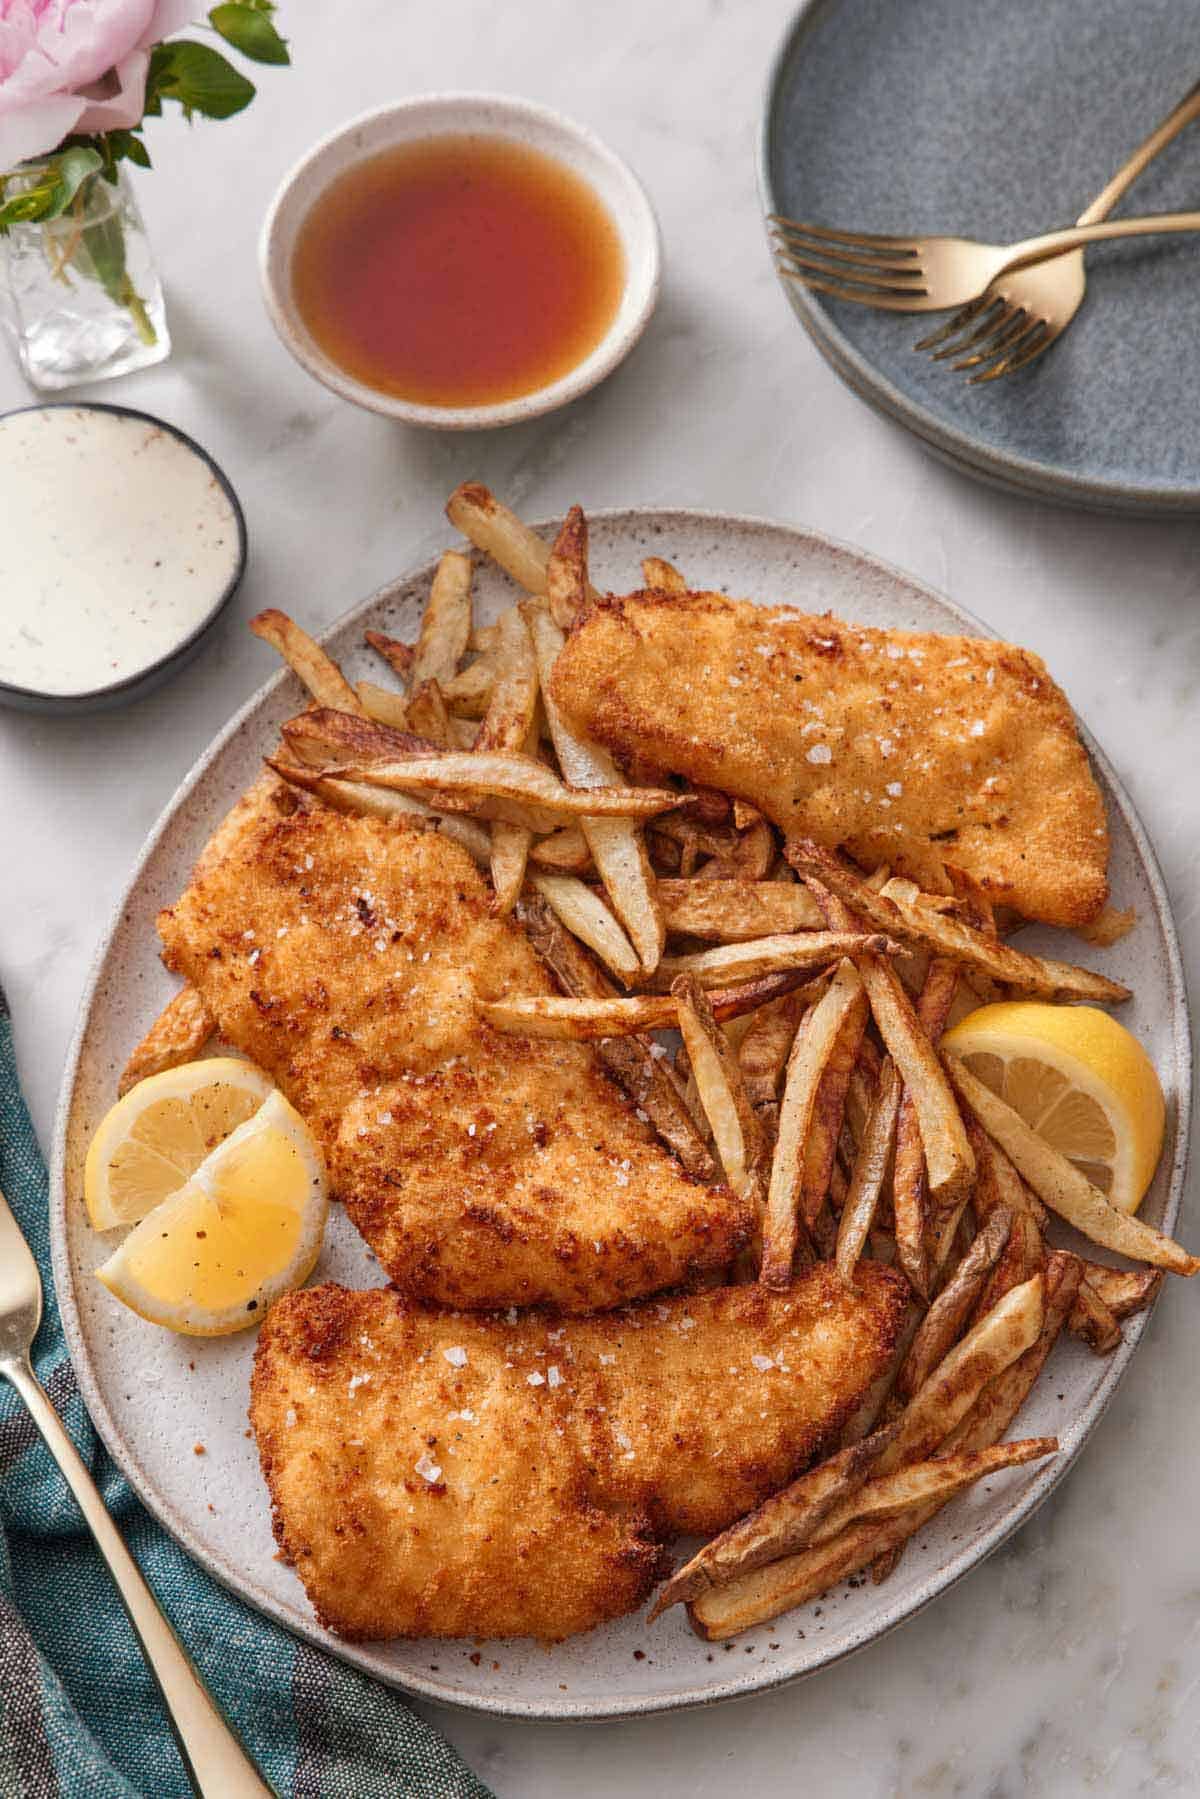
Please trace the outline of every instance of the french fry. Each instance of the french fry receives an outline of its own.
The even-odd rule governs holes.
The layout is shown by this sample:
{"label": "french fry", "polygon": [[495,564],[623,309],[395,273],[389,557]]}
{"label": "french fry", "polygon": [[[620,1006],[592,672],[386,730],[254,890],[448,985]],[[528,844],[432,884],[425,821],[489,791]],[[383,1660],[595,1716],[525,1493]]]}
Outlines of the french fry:
{"label": "french fry", "polygon": [[411,683],[414,690],[426,681],[447,681],[457,673],[460,662],[467,649],[472,625],[471,589],[473,572],[470,556],[449,550],[439,560],[422,620],[411,667]]}
{"label": "french fry", "polygon": [[1191,1278],[1200,1270],[1200,1261],[1154,1227],[1111,1206],[1103,1193],[1093,1186],[1080,1171],[1027,1125],[1018,1113],[977,1079],[958,1058],[946,1053],[944,1061],[956,1090],[983,1126],[1046,1205],[1092,1241],[1118,1253]]}
{"label": "french fry", "polygon": [[401,730],[411,729],[408,717],[407,701],[404,696],[392,689],[387,689],[368,681],[357,681],[354,687],[361,711],[369,718]]}
{"label": "french fry", "polygon": [[665,957],[650,984],[656,989],[668,986],[679,974],[695,974],[706,988],[723,985],[729,980],[749,979],[785,968],[814,970],[840,960],[888,952],[888,940],[879,936],[837,931],[779,934],[679,956]]}
{"label": "french fry", "polygon": [[946,1211],[965,1203],[974,1171],[974,1159],[958,1107],[943,1074],[937,1054],[920,1025],[909,999],[893,970],[876,955],[866,955],[859,964],[877,1026],[912,1101],[921,1137],[930,1194]]}
{"label": "french fry", "polygon": [[495,663],[490,656],[480,656],[477,660],[463,668],[440,684],[448,708],[455,716],[480,719],[486,714],[496,676]]}
{"label": "french fry", "polygon": [[[632,821],[632,814],[620,821],[603,815],[604,808],[597,804],[580,821],[602,883],[648,975],[658,967],[665,941],[665,926],[643,832]],[[521,608],[533,641],[548,727],[564,776],[575,788],[602,797],[607,790],[620,788],[621,775],[610,755],[577,736],[566,723],[551,693],[552,670],[565,638],[543,605],[525,601]]]}
{"label": "french fry", "polygon": [[852,1284],[854,1271],[872,1226],[890,1165],[902,1085],[893,1063],[888,1056],[883,1062],[874,1094],[870,1104],[839,1222],[835,1256],[841,1278],[848,1286]]}
{"label": "french fry", "polygon": [[406,707],[408,729],[440,748],[451,749],[457,747],[454,741],[451,722],[439,682],[432,677],[415,686]]}
{"label": "french fry", "polygon": [[895,1390],[900,1400],[909,1401],[951,1348],[1010,1237],[1014,1221],[1013,1214],[1002,1206],[995,1206],[976,1236],[972,1245],[924,1317],[898,1375]]}
{"label": "french fry", "polygon": [[1068,1321],[1068,1326],[1072,1333],[1088,1344],[1096,1355],[1108,1355],[1123,1341],[1119,1322],[1107,1304],[1095,1291],[1086,1278],[1081,1280],[1076,1300]]}
{"label": "french fry", "polygon": [[150,1076],[195,1060],[216,1030],[216,1023],[195,988],[187,985],[174,995],[156,1018],[128,1058],[118,1083],[118,1095],[123,1096],[142,1080]]}
{"label": "french fry", "polygon": [[425,755],[438,746],[404,728],[397,728],[358,713],[325,707],[321,707],[300,713],[283,724],[280,732],[290,751],[305,761],[340,762],[349,757],[384,761],[407,755]]}
{"label": "french fry", "polygon": [[1090,1262],[1084,1262],[1084,1279],[1119,1321],[1148,1308],[1161,1290],[1164,1278],[1163,1271],[1158,1269],[1125,1271]]}
{"label": "french fry", "polygon": [[965,1449],[867,1481],[819,1526],[807,1548],[736,1578],[731,1584],[702,1591],[690,1604],[689,1615],[695,1632],[706,1640],[720,1641],[818,1597],[893,1547],[900,1547],[950,1499],[979,1480],[1058,1452],[1057,1438],[1036,1438],[974,1449]]}
{"label": "french fry", "polygon": [[[924,1299],[929,1298],[929,1271],[926,1244],[926,1220],[928,1197],[924,1151],[915,1101],[907,1091],[902,1099],[897,1122],[893,1179],[893,1208],[898,1261],[917,1294]],[[931,957],[917,1005],[917,1018],[930,1043],[936,1046],[942,1036],[958,981],[957,965],[945,958]]]}
{"label": "french fry", "polygon": [[708,1121],[727,1184],[739,1197],[761,1198],[762,1167],[765,1149],[762,1128],[747,1095],[734,1049],[716,1019],[707,996],[695,977],[681,976],[671,990],[677,1009],[677,1025],[686,1048],[703,1110]]}
{"label": "french fry", "polygon": [[590,887],[575,877],[536,870],[528,876],[529,883],[549,905],[563,924],[627,985],[633,984],[640,972],[639,959],[620,925],[600,896]]}
{"label": "french fry", "polygon": [[588,581],[588,526],[581,507],[576,505],[571,507],[557,536],[546,570],[546,598],[552,620],[564,631],[571,627],[587,605]]}
{"label": "french fry", "polygon": [[[669,1062],[646,1035],[607,1039],[596,1044],[597,1056],[637,1108],[644,1112],[659,1136],[693,1178],[709,1183],[716,1176],[716,1166],[701,1133],[696,1127]],[[517,904],[517,915],[537,953],[542,957],[567,995],[579,998],[611,998],[614,987],[575,937],[565,929],[540,896],[527,890]]]}
{"label": "french fry", "polygon": [[768,823],[760,815],[752,821],[736,829],[728,848],[717,853],[697,870],[697,879],[707,881],[742,880],[758,882],[764,881],[775,859],[776,839]]}
{"label": "french fry", "polygon": [[876,929],[949,958],[1023,992],[1050,999],[1092,1000],[1107,1003],[1130,998],[1129,988],[1075,965],[1027,954],[991,938],[948,913],[923,903],[915,884],[890,882],[888,899],[848,868],[841,858],[808,840],[789,840],[784,852],[799,874],[815,878]]}
{"label": "french fry", "polygon": [[538,697],[538,669],[527,625],[517,607],[506,609],[497,622],[493,657],[495,677],[487,708],[475,744],[476,751],[514,752],[527,746],[530,732],[534,728]]}
{"label": "french fry", "polygon": [[250,620],[250,629],[255,635],[274,647],[320,705],[355,713],[362,709],[357,695],[336,664],[311,636],[286,614],[275,608],[268,608]]}
{"label": "french fry", "polygon": [[660,1590],[646,1620],[649,1624],[673,1604],[692,1601],[808,1544],[834,1509],[855,1501],[879,1457],[895,1435],[893,1425],[827,1458],[712,1540],[671,1577]]}
{"label": "french fry", "polygon": [[[527,592],[537,596],[545,596],[547,571],[551,548],[492,494],[483,484],[468,481],[455,490],[446,505],[448,519],[474,546],[487,554]],[[600,596],[589,584],[587,595],[589,605]]]}
{"label": "french fry", "polygon": [[491,841],[489,830],[469,817],[437,812],[419,798],[329,776],[275,759],[268,759],[268,766],[287,782],[311,794],[333,809],[344,813],[376,817],[381,819],[420,822],[459,843],[477,862],[486,867],[490,859]]}
{"label": "french fry", "polygon": [[822,927],[820,912],[808,891],[795,882],[697,879],[685,880],[659,879],[657,892],[668,931],[720,942],[746,941],[759,937]]}
{"label": "french fry", "polygon": [[841,961],[829,985],[798,1031],[789,1059],[769,1182],[764,1224],[760,1281],[767,1287],[785,1290],[792,1280],[793,1263],[807,1236],[802,1206],[806,1146],[822,1077],[848,1021],[861,1003],[862,982],[852,963]]}
{"label": "french fry", "polygon": [[836,1241],[836,1229],[829,1214],[828,1199],[849,1082],[857,1060],[869,1014],[866,990],[860,990],[857,1000],[847,1013],[820,1081],[804,1147],[801,1198],[802,1215],[809,1234],[824,1256],[832,1256]]}
{"label": "french fry", "polygon": [[933,1368],[900,1416],[897,1434],[877,1465],[877,1474],[887,1474],[909,1462],[923,1460],[949,1437],[987,1385],[1034,1345],[1043,1326],[1045,1298],[1043,1276],[1039,1273],[1011,1291]]}
{"label": "french fry", "polygon": [[642,559],[641,567],[643,580],[646,589],[657,592],[679,595],[688,592],[686,579],[675,566],[665,559],[654,556]]}
{"label": "french fry", "polygon": [[1052,1251],[1047,1258],[1044,1273],[1044,1313],[1041,1331],[1032,1346],[1019,1358],[987,1384],[974,1405],[943,1445],[943,1454],[960,1449],[976,1449],[999,1440],[1008,1429],[1034,1385],[1049,1354],[1072,1311],[1083,1272],[1083,1263],[1067,1251]]}
{"label": "french fry", "polygon": [[[594,1041],[614,1036],[677,1028],[676,1002],[671,995],[638,994],[605,998],[558,998],[551,996],[511,996],[492,1002],[479,1002],[479,1014],[494,1028],[512,1034],[564,1040]],[[708,993],[710,1004],[720,1022],[770,1002],[803,978],[792,970]]]}
{"label": "french fry", "polygon": [[368,762],[360,768],[342,767],[336,772],[343,778],[410,792],[475,795],[509,801],[528,809],[532,830],[553,830],[562,817],[632,820],[654,816],[679,804],[680,795],[666,790],[617,786],[598,790],[564,785],[544,764],[522,755],[447,751],[439,754],[411,754],[401,761]]}
{"label": "french fry", "polygon": [[531,847],[531,859],[540,866],[556,872],[586,875],[591,871],[591,852],[586,840],[578,826],[564,826],[547,836],[537,839]]}
{"label": "french fry", "polygon": [[402,642],[387,635],[373,630],[367,630],[364,634],[365,640],[387,663],[406,689],[410,680],[415,651],[412,645]]}
{"label": "french fry", "polygon": [[753,1015],[751,1024],[738,1049],[739,1064],[750,1101],[758,1110],[777,1103],[789,1054],[806,1007],[807,1000],[796,992]]}

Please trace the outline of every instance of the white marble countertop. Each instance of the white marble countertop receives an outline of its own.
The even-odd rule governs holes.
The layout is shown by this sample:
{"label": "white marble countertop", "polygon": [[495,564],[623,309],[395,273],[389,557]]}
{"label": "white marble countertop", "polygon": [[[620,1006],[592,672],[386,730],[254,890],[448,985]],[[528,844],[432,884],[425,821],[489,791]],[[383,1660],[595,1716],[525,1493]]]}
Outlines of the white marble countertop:
{"label": "white marble countertop", "polygon": [[[219,637],[173,686],[126,712],[66,723],[1,712],[0,975],[14,1014],[22,1073],[43,1143],[88,962],[141,841],[187,766],[271,667],[243,620],[272,603],[319,627],[445,540],[440,506],[457,480],[477,475],[521,508],[676,503],[750,512],[816,527],[879,554],[943,589],[1006,635],[1043,653],[1112,758],[1157,845],[1177,911],[1193,988],[1200,979],[1200,925],[1194,893],[1199,843],[1200,525],[1109,521],[1000,496],[941,467],[842,388],[797,327],[767,261],[757,210],[754,155],[762,79],[791,0],[674,0],[669,7],[443,0],[434,8],[284,0],[296,67],[261,71],[259,98],[243,118],[219,125],[152,122],[148,136],[157,167],[138,186],[167,287],[175,352],[168,364],[95,392],[163,415],[195,435],[226,468],[246,505],[251,570]],[[1164,1296],[1142,1352],[1071,1479],[1016,1539],[919,1618],[844,1666],[768,1697],[698,1713],[595,1727],[510,1723],[428,1708],[502,1799],[794,1793],[962,1795],[1195,1792],[1200,1758],[1200,1593],[1191,1508],[1200,1509],[1200,1460],[1187,1419],[1200,1347],[1200,1296],[1177,1284]],[[467,437],[410,432],[340,403],[298,370],[275,340],[259,302],[255,257],[257,226],[281,173],[316,137],[355,112],[411,92],[459,87],[511,91],[556,105],[602,133],[642,174],[663,222],[666,277],[661,307],[640,349],[605,386],[567,412],[513,431]],[[0,363],[0,408],[29,399],[14,366]],[[1200,1221],[1184,1212],[1183,1237],[1195,1247]]]}

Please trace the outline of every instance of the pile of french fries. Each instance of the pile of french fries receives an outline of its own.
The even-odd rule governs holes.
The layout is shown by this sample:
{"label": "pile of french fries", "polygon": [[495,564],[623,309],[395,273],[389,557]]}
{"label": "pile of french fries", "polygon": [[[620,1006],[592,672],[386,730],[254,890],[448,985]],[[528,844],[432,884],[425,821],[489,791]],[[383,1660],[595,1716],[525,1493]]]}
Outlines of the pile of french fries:
{"label": "pile of french fries", "polygon": [[[1128,989],[1085,968],[1023,952],[1004,937],[982,892],[950,868],[946,894],[927,894],[883,868],[867,874],[812,841],[784,841],[754,807],[723,793],[684,790],[665,770],[623,770],[574,730],[556,702],[551,676],[566,633],[598,596],[589,578],[587,521],[575,507],[550,546],[478,484],[453,494],[447,516],[525,592],[489,626],[473,623],[471,556],[449,551],[440,561],[415,646],[367,632],[392,682],[350,684],[330,657],[284,613],[264,612],[251,625],[299,675],[314,703],[287,724],[269,766],[291,800],[443,830],[490,873],[497,913],[513,913],[554,976],[561,995],[513,995],[479,1008],[493,1030],[587,1042],[694,1179],[724,1182],[752,1205],[758,1236],[729,1277],[785,1290],[804,1263],[830,1259],[849,1286],[864,1255],[899,1266],[912,1293],[893,1364],[850,1422],[835,1454],[701,1550],[662,1589],[652,1615],[683,1601],[699,1634],[720,1639],[801,1604],[867,1566],[883,1579],[910,1538],[954,1495],[987,1475],[1055,1453],[1055,1438],[1002,1442],[1064,1327],[1104,1355],[1121,1340],[1121,1321],[1151,1304],[1166,1270],[1193,1276],[1200,1262],[1155,1228],[1122,1212],[939,1043],[948,1025],[997,995],[1115,1004]],[[195,994],[175,999],[132,1058],[123,1084],[198,1053],[213,1028]],[[1147,1265],[1127,1272],[1050,1245],[1047,1228],[1056,1214],[1097,1246]],[[667,595],[686,590],[685,577],[657,557],[642,564],[646,587]]]}

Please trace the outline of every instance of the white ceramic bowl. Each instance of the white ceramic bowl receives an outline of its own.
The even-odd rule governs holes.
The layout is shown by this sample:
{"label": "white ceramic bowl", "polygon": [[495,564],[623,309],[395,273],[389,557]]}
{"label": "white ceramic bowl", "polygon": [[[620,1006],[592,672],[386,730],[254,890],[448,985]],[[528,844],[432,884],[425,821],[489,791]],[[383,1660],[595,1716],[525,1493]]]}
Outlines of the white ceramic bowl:
{"label": "white ceramic bowl", "polygon": [[[519,98],[473,93],[448,93],[416,97],[364,114],[321,140],[286,176],[268,212],[260,241],[260,272],[268,312],[280,338],[300,364],[331,390],[363,407],[409,423],[445,429],[477,429],[520,422],[556,409],[591,389],[622,361],[641,335],[656,305],[660,282],[661,248],[657,222],[646,192],[630,168],[593,134],[546,107]],[[552,384],[510,400],[490,405],[443,407],[410,402],[361,383],[329,358],[309,333],[294,302],[291,265],[298,232],[313,205],[332,182],[361,161],[401,144],[447,135],[468,133],[509,139],[555,158],[589,183],[609,211],[622,243],[626,273],[623,295],[607,333],[585,359]]]}

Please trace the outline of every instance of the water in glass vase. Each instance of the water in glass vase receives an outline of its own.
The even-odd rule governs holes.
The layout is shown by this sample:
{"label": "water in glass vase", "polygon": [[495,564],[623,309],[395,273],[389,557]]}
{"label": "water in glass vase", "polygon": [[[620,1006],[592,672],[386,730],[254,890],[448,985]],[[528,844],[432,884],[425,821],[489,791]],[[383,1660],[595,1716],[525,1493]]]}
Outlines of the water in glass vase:
{"label": "water in glass vase", "polygon": [[[39,390],[51,391],[124,373],[161,361],[171,351],[162,293],[141,216],[123,167],[114,184],[97,175],[84,183],[69,210],[56,220],[15,224],[0,240],[5,322],[28,381]],[[10,180],[9,193],[19,191],[20,181],[36,182],[39,170],[28,167]]]}

